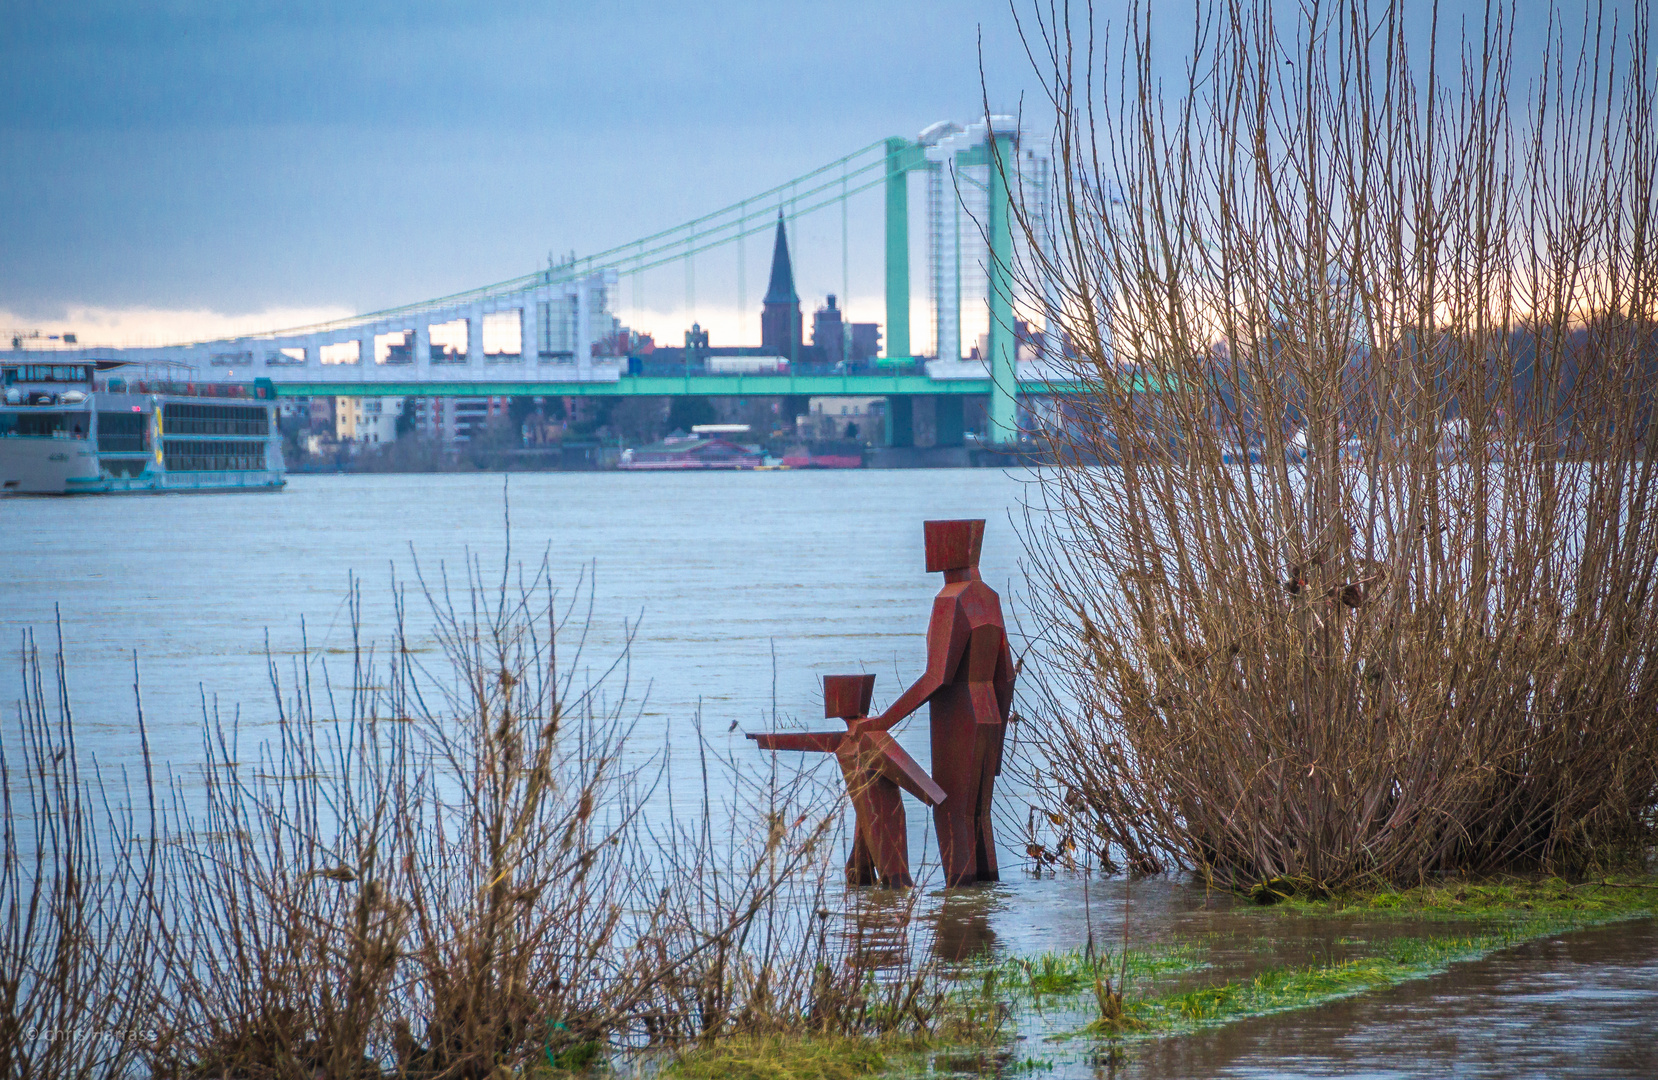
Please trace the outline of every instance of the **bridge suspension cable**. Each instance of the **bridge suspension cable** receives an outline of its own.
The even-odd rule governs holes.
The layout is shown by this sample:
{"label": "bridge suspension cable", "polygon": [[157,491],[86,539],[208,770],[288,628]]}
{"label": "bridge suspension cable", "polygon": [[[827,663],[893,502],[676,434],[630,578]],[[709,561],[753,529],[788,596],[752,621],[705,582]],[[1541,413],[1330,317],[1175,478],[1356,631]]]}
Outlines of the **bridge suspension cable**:
{"label": "bridge suspension cable", "polygon": [[[771,228],[775,221],[770,204],[749,211],[748,204],[758,200],[746,200],[724,212],[737,209],[737,215],[697,232],[694,225],[714,220],[719,214],[705,215],[695,221],[657,234],[653,237],[611,251],[621,253],[621,257],[608,258],[606,253],[576,260],[581,270],[555,276],[549,280],[562,280],[605,269],[613,269],[626,273],[662,264],[662,255],[669,261],[684,255],[690,248],[681,249],[682,245],[692,244],[700,252]],[[882,160],[867,164],[849,172],[846,177],[829,180],[801,192],[791,194],[785,219],[790,221],[827,207],[884,182],[886,172],[852,190],[846,190],[847,180],[885,164]],[[797,202],[833,191],[838,185],[842,191],[801,210]],[[644,245],[654,240],[655,244],[647,249]],[[719,239],[704,242],[709,236]],[[719,236],[730,229],[730,235]]]}
{"label": "bridge suspension cable", "polygon": [[[790,197],[785,217],[790,222],[866,191],[884,182],[889,155],[885,140],[879,140],[762,192],[680,224],[590,255],[574,258],[559,265],[470,290],[321,323],[245,335],[251,338],[274,338],[328,332],[437,309],[451,308],[543,285],[571,281],[605,269],[632,276],[770,230],[776,220],[768,214],[786,192]],[[875,178],[848,190],[848,182],[873,170],[880,170]],[[801,209],[797,204],[838,188],[842,191]],[[799,185],[827,175],[826,179],[802,191]],[[882,153],[854,166],[873,151]]]}
{"label": "bridge suspension cable", "polygon": [[[768,204],[770,199],[787,191],[801,198],[831,188],[838,181],[831,179],[801,194],[795,191],[800,183],[827,173],[877,149],[884,149],[885,141],[881,139],[831,162],[755,195],[629,243],[577,259],[577,264],[593,268],[609,268],[632,247],[641,244],[648,244],[737,212],[744,217],[755,216],[765,212],[764,208],[751,212],[747,208],[753,204]],[[886,156],[884,152],[880,157],[857,167],[853,175],[886,165]]]}
{"label": "bridge suspension cable", "polygon": [[[751,227],[723,236],[717,235],[723,230],[711,230],[695,237],[700,240],[712,236],[719,237],[693,247],[688,246],[679,252],[663,247],[656,250],[666,253],[650,262],[630,265],[622,262],[594,267],[593,270],[614,269],[620,274],[636,274],[663,266],[734,242],[744,238],[769,232],[775,227],[775,218],[767,216]],[[836,194],[807,207],[784,212],[785,220],[791,222],[842,201],[843,195]],[[845,197],[854,196],[885,183],[885,174],[878,178],[851,189]]]}

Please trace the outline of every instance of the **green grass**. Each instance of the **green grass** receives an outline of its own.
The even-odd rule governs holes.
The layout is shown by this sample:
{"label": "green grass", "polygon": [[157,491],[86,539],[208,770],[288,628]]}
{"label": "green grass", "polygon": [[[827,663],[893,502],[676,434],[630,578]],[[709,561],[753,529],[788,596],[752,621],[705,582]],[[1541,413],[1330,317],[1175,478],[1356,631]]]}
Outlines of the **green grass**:
{"label": "green grass", "polygon": [[[960,977],[981,983],[983,992],[989,997],[997,992],[1035,997],[1092,992],[1097,979],[1120,976],[1123,970],[1122,955],[1108,952],[1099,953],[1091,960],[1083,949],[1060,952],[1046,952],[1030,958],[1004,958],[992,963],[964,969]],[[1204,944],[1187,942],[1143,947],[1127,951],[1127,974],[1131,981],[1154,976],[1199,970],[1208,966]]]}
{"label": "green grass", "polygon": [[1515,879],[1428,885],[1402,890],[1387,888],[1337,895],[1320,899],[1292,896],[1281,905],[1281,910],[1309,914],[1358,915],[1400,914],[1421,918],[1523,920],[1536,916],[1583,920],[1584,925],[1608,920],[1658,914],[1658,876],[1612,878],[1574,884],[1560,879]]}
{"label": "green grass", "polygon": [[691,1080],[846,1080],[878,1074],[888,1067],[888,1053],[897,1048],[884,1040],[807,1036],[731,1037],[683,1055],[667,1066],[666,1075]]}
{"label": "green grass", "polygon": [[[1318,899],[1294,897],[1261,911],[1262,918],[1341,916],[1367,919],[1378,932],[1393,916],[1446,922],[1445,933],[1411,937],[1372,936],[1362,924],[1335,943],[1369,950],[1367,955],[1321,965],[1272,967],[1215,985],[1128,999],[1120,1021],[1094,1021],[1082,1033],[1111,1039],[1180,1034],[1251,1017],[1303,1009],[1425,977],[1528,940],[1609,922],[1658,914],[1658,879],[1646,876],[1575,884],[1556,879],[1487,881],[1349,893]],[[665,1074],[690,1080],[846,1080],[883,1074],[950,1073],[1042,1074],[1054,1066],[1048,1059],[1015,1057],[1004,1025],[1010,1005],[1024,1000],[1042,1010],[1044,998],[1064,998],[1067,1011],[1083,1003],[1091,1016],[1097,981],[1122,976],[1123,956],[1105,952],[1091,959],[1081,950],[969,963],[955,972],[957,990],[939,1031],[928,1037],[902,1038],[793,1036],[732,1038],[689,1052],[666,1067]],[[1127,952],[1128,985],[1155,990],[1155,978],[1205,970],[1212,965],[1208,941],[1141,946]],[[1265,948],[1274,936],[1270,930],[1260,940]]]}
{"label": "green grass", "polygon": [[[1293,896],[1261,912],[1262,916],[1343,916],[1385,920],[1394,917],[1472,924],[1472,929],[1451,929],[1444,935],[1377,939],[1369,955],[1323,965],[1269,967],[1251,976],[1216,985],[1128,1000],[1119,1020],[1096,1020],[1086,1031],[1111,1036],[1178,1033],[1244,1018],[1309,1007],[1438,973],[1454,962],[1478,959],[1503,948],[1545,936],[1626,919],[1658,915],[1658,876],[1611,878],[1576,884],[1559,879],[1507,879],[1430,885],[1401,890],[1387,888],[1316,898]],[[1083,970],[1058,963],[1050,980],[1044,968],[1030,984],[1076,990],[1093,985]],[[1131,963],[1130,976],[1198,969],[1194,953],[1173,955],[1140,971]],[[1341,937],[1339,945],[1367,946],[1363,937]],[[1262,937],[1263,950],[1270,947],[1271,934]]]}

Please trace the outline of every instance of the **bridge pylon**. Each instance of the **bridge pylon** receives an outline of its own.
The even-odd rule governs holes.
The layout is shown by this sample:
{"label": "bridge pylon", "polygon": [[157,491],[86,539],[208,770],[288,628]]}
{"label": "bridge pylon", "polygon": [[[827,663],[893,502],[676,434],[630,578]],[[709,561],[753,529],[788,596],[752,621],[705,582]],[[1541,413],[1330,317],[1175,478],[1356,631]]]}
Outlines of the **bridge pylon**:
{"label": "bridge pylon", "polygon": [[900,136],[886,139],[885,264],[886,308],[885,341],[888,359],[906,359],[913,356],[910,337],[910,289],[907,178],[910,171],[926,167],[925,148]]}
{"label": "bridge pylon", "polygon": [[1004,118],[992,117],[987,138],[992,152],[989,173],[990,184],[987,227],[989,246],[987,273],[989,316],[988,341],[991,387],[988,420],[990,441],[1000,446],[1018,443],[1017,396],[1017,339],[1012,303],[1014,284],[1012,266],[1011,194],[1006,176],[1016,167],[1017,128]]}

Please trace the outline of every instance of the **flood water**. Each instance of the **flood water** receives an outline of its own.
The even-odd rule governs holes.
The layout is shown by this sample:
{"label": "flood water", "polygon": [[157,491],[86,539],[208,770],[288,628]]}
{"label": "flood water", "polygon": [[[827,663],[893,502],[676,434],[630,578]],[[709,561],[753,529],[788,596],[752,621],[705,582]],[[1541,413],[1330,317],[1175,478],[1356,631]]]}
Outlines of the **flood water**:
{"label": "flood water", "polygon": [[[1014,524],[1025,489],[1021,478],[990,469],[677,475],[537,474],[499,475],[295,476],[282,494],[0,500],[0,701],[5,739],[14,737],[21,683],[17,648],[28,629],[49,655],[60,620],[80,742],[107,772],[138,763],[133,663],[136,656],[153,753],[183,774],[200,759],[203,703],[240,720],[243,740],[258,739],[275,719],[267,653],[285,674],[306,650],[317,667],[348,676],[353,635],[346,593],[351,573],[362,580],[362,639],[386,644],[394,623],[392,582],[449,580],[463,591],[469,553],[488,584],[498,582],[504,560],[535,568],[545,551],[563,598],[575,597],[578,578],[592,582],[592,613],[581,663],[597,673],[628,649],[626,698],[643,711],[633,737],[638,755],[695,747],[697,715],[717,748],[765,768],[742,732],[821,724],[821,674],[875,672],[877,709],[921,673],[928,608],[941,581],[922,567],[923,518],[987,517],[982,575],[1003,594],[1012,630],[1024,605]],[[1126,1061],[1097,1061],[1081,1041],[1049,1046],[1034,1029],[1021,1044],[1064,1076],[1658,1076],[1658,927],[1647,921],[1531,944],[1383,993],[1180,1038],[1134,1044]],[[1215,964],[1228,968],[1340,958],[1353,929],[1328,923],[1273,924],[1280,939],[1263,955],[1260,917],[1177,881],[1106,882],[1026,876],[1015,824],[1026,815],[1018,790],[999,787],[1003,883],[927,899],[934,947],[950,959],[998,949],[1018,956],[1120,939],[1125,898],[1135,940],[1209,938]],[[923,862],[932,848],[928,815],[910,807],[911,857]],[[430,618],[414,594],[407,622],[411,646],[431,649]],[[897,732],[923,766],[929,759],[924,717]],[[679,754],[674,769],[695,769],[695,753]],[[1075,1017],[1043,1019],[1058,1031]]]}
{"label": "flood water", "polygon": [[[1192,1034],[1123,1041],[1116,1050],[1098,1040],[1070,1036],[1098,1016],[1087,993],[1023,1008],[1015,1017],[1021,1036],[1009,1051],[979,1064],[999,1074],[1118,1080],[1353,1077],[1374,1080],[1445,1076],[1489,1078],[1658,1078],[1658,920],[1642,919],[1523,943],[1477,960],[1453,964],[1443,973],[1304,1010],[1246,1019]],[[1189,974],[1158,977],[1154,992],[1220,984],[1271,967],[1327,965],[1371,954],[1389,938],[1482,932],[1488,925],[1378,916],[1299,916],[1210,893],[1192,884],[1168,879],[1092,881],[1085,899],[1080,878],[1024,879],[953,896],[937,914],[940,952],[982,941],[1018,954],[1079,947],[1091,929],[1099,949],[1120,945],[1126,897],[1131,946],[1189,944],[1199,947],[1205,967]]]}
{"label": "flood water", "polygon": [[[76,718],[110,761],[134,754],[133,660],[136,655],[156,755],[182,761],[196,756],[203,695],[242,709],[244,727],[269,721],[271,693],[265,660],[267,644],[278,660],[301,649],[301,619],[311,654],[346,671],[353,635],[346,600],[351,573],[362,579],[364,641],[387,643],[393,622],[392,576],[413,589],[416,566],[434,586],[443,575],[463,594],[466,557],[475,556],[487,585],[499,582],[510,526],[511,562],[533,571],[545,551],[563,597],[572,598],[583,575],[593,584],[593,609],[582,664],[600,671],[622,653],[628,624],[635,625],[628,698],[646,704],[639,742],[693,741],[690,725],[699,705],[710,729],[765,730],[777,717],[821,722],[821,674],[875,671],[877,704],[889,700],[924,668],[923,633],[940,577],[923,569],[921,521],[930,517],[986,517],[983,576],[1010,600],[1019,550],[1008,516],[1020,501],[1021,483],[996,469],[712,474],[518,474],[505,487],[500,475],[293,476],[284,493],[72,499],[0,498],[0,555],[8,582],[0,622],[8,651],[28,627],[49,651],[54,613],[60,612]],[[409,603],[408,631],[414,647],[430,646],[430,618],[417,595]],[[16,664],[0,672],[0,701],[17,699]]]}
{"label": "flood water", "polygon": [[1373,1080],[1434,1076],[1497,1078],[1648,1078],[1658,1076],[1658,922],[1643,920],[1523,944],[1474,962],[1455,965],[1444,974],[1299,1012],[1243,1021],[1205,1033],[1132,1046],[1127,1062],[1078,1068],[1077,1074],[1121,1078],[1233,1077],[1240,1078],[1345,1076]]}

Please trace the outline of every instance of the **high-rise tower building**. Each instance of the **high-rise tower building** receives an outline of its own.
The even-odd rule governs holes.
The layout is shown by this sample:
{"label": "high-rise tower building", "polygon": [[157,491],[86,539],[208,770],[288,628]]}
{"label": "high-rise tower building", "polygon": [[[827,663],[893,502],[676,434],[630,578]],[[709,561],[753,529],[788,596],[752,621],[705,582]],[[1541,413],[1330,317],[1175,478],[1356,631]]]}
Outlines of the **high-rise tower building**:
{"label": "high-rise tower building", "polygon": [[779,209],[769,287],[764,299],[761,324],[762,348],[764,353],[795,359],[802,343],[802,316],[798,296],[795,289],[782,209]]}

